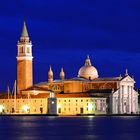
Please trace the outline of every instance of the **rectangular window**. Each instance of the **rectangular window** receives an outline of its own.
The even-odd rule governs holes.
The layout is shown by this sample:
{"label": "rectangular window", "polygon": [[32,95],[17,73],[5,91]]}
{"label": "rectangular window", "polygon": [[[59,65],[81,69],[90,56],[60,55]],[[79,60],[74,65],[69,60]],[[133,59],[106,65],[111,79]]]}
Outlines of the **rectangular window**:
{"label": "rectangular window", "polygon": [[28,46],[27,51],[27,53],[30,53],[30,48]]}
{"label": "rectangular window", "polygon": [[58,111],[58,113],[61,113],[61,108],[59,108]]}
{"label": "rectangular window", "polygon": [[80,108],[80,113],[83,114],[84,110],[83,108]]}
{"label": "rectangular window", "polygon": [[20,47],[19,49],[19,53],[23,53],[23,47]]}

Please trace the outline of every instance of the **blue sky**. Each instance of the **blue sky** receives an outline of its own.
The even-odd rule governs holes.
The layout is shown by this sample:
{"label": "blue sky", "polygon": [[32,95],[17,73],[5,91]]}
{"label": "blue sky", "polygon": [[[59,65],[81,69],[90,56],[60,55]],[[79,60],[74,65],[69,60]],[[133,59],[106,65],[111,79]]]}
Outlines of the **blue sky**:
{"label": "blue sky", "polygon": [[17,42],[19,39],[21,33],[24,17],[25,17],[29,34],[33,44],[34,68],[34,83],[36,83],[47,80],[47,72],[51,64],[54,72],[54,78],[58,80],[60,69],[63,65],[66,74],[66,78],[69,78],[77,76],[79,68],[83,65],[87,54],[89,54],[93,65],[97,68],[100,77],[109,77],[123,75],[127,67],[130,75],[134,75],[136,82],[136,87],[140,87],[140,46],[140,1],[126,1],[122,0],[114,1],[111,0],[107,1],[83,0],[73,0],[69,1],[63,0],[14,0],[15,1],[6,0],[0,3],[0,63],[1,67],[0,72],[0,90],[6,90],[7,85],[9,85],[11,89],[16,77],[16,62]]}

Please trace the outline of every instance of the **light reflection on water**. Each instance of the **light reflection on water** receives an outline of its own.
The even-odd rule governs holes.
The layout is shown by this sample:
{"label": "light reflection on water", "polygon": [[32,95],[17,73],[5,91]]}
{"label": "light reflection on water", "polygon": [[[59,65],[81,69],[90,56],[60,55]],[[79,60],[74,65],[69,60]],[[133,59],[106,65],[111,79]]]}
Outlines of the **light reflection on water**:
{"label": "light reflection on water", "polygon": [[7,139],[14,140],[38,140],[42,139],[49,140],[49,139],[54,140],[61,140],[65,139],[70,140],[74,139],[81,140],[111,139],[115,140],[116,139],[130,139],[128,140],[135,139],[139,139],[140,137],[139,131],[140,127],[140,118],[138,117],[85,117],[61,117],[33,116],[21,116],[11,117],[13,116],[7,117],[1,116],[0,119],[0,140],[4,140],[2,139],[9,140]]}

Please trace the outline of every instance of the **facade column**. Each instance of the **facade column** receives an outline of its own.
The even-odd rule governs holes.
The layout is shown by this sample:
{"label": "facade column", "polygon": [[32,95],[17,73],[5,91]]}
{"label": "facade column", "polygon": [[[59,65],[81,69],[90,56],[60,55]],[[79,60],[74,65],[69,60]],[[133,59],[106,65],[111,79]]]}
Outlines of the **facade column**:
{"label": "facade column", "polygon": [[[136,113],[138,113],[138,97],[135,98],[136,102]],[[138,96],[138,95],[137,94],[137,96]]]}
{"label": "facade column", "polygon": [[133,111],[133,87],[131,85],[131,111],[133,114],[134,109]]}
{"label": "facade column", "polygon": [[122,111],[121,101],[122,99],[122,86],[120,86],[119,93],[119,112],[121,115]]}
{"label": "facade column", "polygon": [[114,97],[112,97],[112,104],[113,114],[115,114],[115,108],[114,110],[115,106],[114,101]]}
{"label": "facade column", "polygon": [[110,97],[110,101],[109,108],[110,108],[109,112],[113,114],[114,113],[113,110],[113,95],[111,93]]}
{"label": "facade column", "polygon": [[129,92],[129,86],[127,86],[127,96],[128,94],[127,99],[127,113],[131,112],[130,111],[130,106],[129,97],[130,99]]}
{"label": "facade column", "polygon": [[124,86],[122,86],[122,115],[124,112]]}
{"label": "facade column", "polygon": [[130,114],[132,109],[131,102],[131,86],[128,86],[128,92],[129,90],[128,96],[129,94],[128,98],[129,106],[129,112]]}
{"label": "facade column", "polygon": [[115,115],[117,113],[116,110],[116,97],[114,97],[114,109]]}

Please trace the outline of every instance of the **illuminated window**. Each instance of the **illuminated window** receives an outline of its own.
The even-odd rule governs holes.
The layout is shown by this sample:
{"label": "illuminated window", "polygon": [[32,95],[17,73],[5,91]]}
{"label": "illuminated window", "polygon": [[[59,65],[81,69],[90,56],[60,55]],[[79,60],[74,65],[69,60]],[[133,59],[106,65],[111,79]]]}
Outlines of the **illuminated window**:
{"label": "illuminated window", "polygon": [[24,105],[23,108],[23,110],[26,114],[27,112],[28,114],[30,109],[28,105]]}
{"label": "illuminated window", "polygon": [[4,106],[2,105],[0,105],[0,113],[3,113],[4,111]]}

